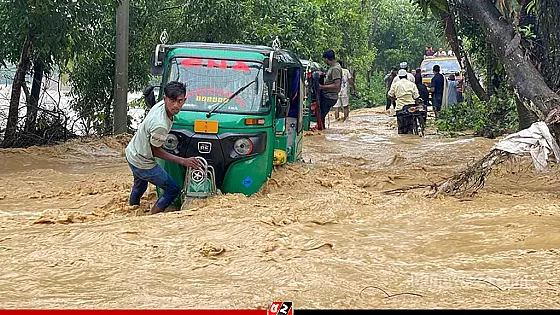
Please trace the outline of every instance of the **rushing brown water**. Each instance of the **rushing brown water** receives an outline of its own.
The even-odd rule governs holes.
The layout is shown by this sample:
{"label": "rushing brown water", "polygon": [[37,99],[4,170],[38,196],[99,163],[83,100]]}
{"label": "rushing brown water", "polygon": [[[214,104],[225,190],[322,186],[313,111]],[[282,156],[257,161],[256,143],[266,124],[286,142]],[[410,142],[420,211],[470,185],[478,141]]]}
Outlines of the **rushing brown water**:
{"label": "rushing brown water", "polygon": [[489,177],[487,185],[472,198],[425,197],[428,190],[410,190],[398,195],[383,192],[416,184],[431,184],[442,180],[487,153],[496,141],[479,138],[443,138],[431,133],[424,138],[396,135],[394,119],[375,109],[352,112],[349,122],[333,122],[326,133],[305,136],[304,163],[278,169],[259,194],[250,198],[240,195],[223,195],[207,200],[195,200],[185,211],[149,216],[144,213],[156,199],[153,188],[138,208],[126,206],[132,176],[121,154],[128,139],[118,138],[73,142],[54,147],[0,151],[0,308],[263,308],[273,300],[294,301],[294,308],[560,308],[560,180],[556,168],[545,174],[538,174],[528,167],[507,166]]}

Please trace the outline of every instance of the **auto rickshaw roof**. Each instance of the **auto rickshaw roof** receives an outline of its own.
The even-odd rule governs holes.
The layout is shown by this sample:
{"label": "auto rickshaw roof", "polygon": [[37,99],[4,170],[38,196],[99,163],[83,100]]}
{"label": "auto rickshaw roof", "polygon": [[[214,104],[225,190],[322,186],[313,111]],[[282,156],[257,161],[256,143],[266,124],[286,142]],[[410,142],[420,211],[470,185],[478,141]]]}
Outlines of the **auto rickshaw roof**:
{"label": "auto rickshaw roof", "polygon": [[322,68],[320,64],[316,62],[304,59],[300,59],[300,61],[304,67],[309,67],[311,71],[318,70],[322,70]]}
{"label": "auto rickshaw roof", "polygon": [[[192,42],[182,42],[171,45],[166,45],[167,48],[173,49],[188,48],[193,49],[210,50],[226,52],[236,52],[260,54],[260,60],[262,60],[270,55],[271,52],[276,51],[272,48],[267,46],[255,45],[232,44],[214,43]],[[288,67],[303,67],[296,54],[290,51],[282,49],[278,49],[276,53],[279,63]]]}

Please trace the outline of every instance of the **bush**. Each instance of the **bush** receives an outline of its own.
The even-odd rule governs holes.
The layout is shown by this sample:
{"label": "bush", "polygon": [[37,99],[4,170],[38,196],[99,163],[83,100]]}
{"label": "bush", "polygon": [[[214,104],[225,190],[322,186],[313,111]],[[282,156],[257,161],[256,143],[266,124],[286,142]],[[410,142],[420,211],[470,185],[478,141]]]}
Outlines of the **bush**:
{"label": "bush", "polygon": [[500,90],[487,101],[473,100],[472,105],[465,102],[456,104],[442,111],[440,118],[436,121],[438,130],[447,132],[473,130],[476,135],[490,138],[494,138],[501,135],[514,132],[518,129],[518,120],[515,97],[511,92],[504,90]]}
{"label": "bush", "polygon": [[385,96],[386,94],[386,89],[385,84],[383,81],[384,73],[379,71],[379,72],[374,73],[370,79],[371,81],[371,85],[368,89],[367,82],[364,80],[360,80],[356,83],[356,87],[360,95],[359,98],[351,97],[350,100],[350,109],[369,108],[379,106],[385,106],[386,100]]}

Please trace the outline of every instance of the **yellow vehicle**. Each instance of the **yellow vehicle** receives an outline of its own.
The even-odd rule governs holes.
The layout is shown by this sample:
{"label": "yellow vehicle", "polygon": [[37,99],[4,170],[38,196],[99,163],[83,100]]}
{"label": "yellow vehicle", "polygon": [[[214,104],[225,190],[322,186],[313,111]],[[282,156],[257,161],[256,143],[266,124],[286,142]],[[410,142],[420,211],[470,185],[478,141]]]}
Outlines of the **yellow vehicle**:
{"label": "yellow vehicle", "polygon": [[[439,65],[441,69],[441,74],[448,78],[450,74],[455,74],[457,80],[463,80],[463,71],[458,61],[456,56],[439,57],[431,56],[426,56],[422,62],[420,68],[421,68],[422,82],[425,85],[429,88],[431,87],[431,79],[433,78],[434,74],[432,69],[434,65]],[[430,100],[431,98],[431,92],[430,94]]]}

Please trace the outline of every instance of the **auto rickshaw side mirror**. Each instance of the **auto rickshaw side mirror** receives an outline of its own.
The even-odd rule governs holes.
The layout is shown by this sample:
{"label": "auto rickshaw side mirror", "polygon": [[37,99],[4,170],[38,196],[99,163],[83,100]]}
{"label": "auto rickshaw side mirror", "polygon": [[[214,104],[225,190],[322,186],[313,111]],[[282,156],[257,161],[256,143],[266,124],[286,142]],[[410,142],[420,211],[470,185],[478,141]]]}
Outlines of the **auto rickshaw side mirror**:
{"label": "auto rickshaw side mirror", "polygon": [[151,71],[153,75],[162,75],[164,69],[163,66],[164,66],[165,50],[160,48],[160,45],[157,45],[154,54],[152,54],[151,59]]}
{"label": "auto rickshaw side mirror", "polygon": [[148,107],[149,108],[153,107],[156,103],[156,101],[154,89],[155,87],[150,85],[145,89],[143,93],[144,97],[144,101],[145,103]]}
{"label": "auto rickshaw side mirror", "polygon": [[[263,76],[264,82],[269,83],[274,82],[276,79],[278,75],[278,60],[275,58],[273,58],[268,57],[264,59],[263,64],[264,71],[263,72]],[[272,59],[272,64],[271,62]]]}

